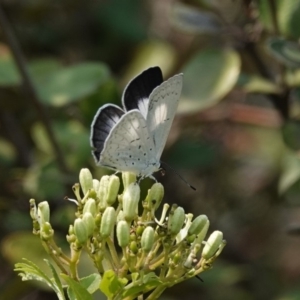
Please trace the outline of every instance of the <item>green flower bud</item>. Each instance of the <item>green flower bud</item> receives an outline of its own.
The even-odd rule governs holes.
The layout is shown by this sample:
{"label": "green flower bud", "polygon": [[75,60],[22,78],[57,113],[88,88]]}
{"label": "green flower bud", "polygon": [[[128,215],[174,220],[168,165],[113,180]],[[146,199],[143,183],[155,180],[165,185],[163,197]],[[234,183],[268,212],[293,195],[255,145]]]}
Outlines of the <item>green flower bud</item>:
{"label": "green flower bud", "polygon": [[123,172],[122,174],[122,178],[124,189],[125,190],[126,190],[128,186],[132,183],[136,182],[136,175],[132,173],[128,172]]}
{"label": "green flower bud", "polygon": [[160,183],[154,183],[151,188],[148,192],[148,194],[146,198],[146,200],[149,204],[149,207],[153,207],[154,206],[156,210],[158,208],[163,198],[164,194],[164,188],[162,184]]}
{"label": "green flower bud", "polygon": [[86,194],[88,190],[93,188],[93,180],[91,172],[87,168],[83,168],[82,170],[81,168],[79,175],[79,179],[80,185],[84,195]]}
{"label": "green flower bud", "polygon": [[98,191],[97,190],[97,195],[99,199],[99,207],[98,207],[101,212],[103,212],[105,209],[107,205],[105,200],[106,200],[107,189],[109,182],[109,176],[107,175],[105,175],[101,177]]}
{"label": "green flower bud", "polygon": [[120,210],[117,216],[117,222],[125,220],[125,219],[124,215],[123,210]]}
{"label": "green flower bud", "polygon": [[137,236],[141,236],[143,233],[145,228],[143,224],[142,226],[140,225],[136,227],[136,234]]}
{"label": "green flower bud", "polygon": [[40,237],[44,240],[48,240],[52,238],[54,234],[54,230],[52,228],[50,223],[49,222],[45,222],[41,227],[40,232]]}
{"label": "green flower bud", "polygon": [[118,243],[120,247],[125,247],[129,244],[130,238],[130,230],[128,225],[126,221],[119,221],[117,225],[117,231],[116,229]]}
{"label": "green flower bud", "polygon": [[93,179],[93,189],[94,191],[98,191],[99,190],[100,182],[99,180],[95,179]]}
{"label": "green flower bud", "polygon": [[95,228],[95,221],[93,215],[89,212],[85,212],[82,219],[83,220],[85,224],[87,229],[88,237],[92,236]]}
{"label": "green flower bud", "polygon": [[45,222],[49,222],[50,218],[50,210],[49,205],[47,201],[43,201],[38,204],[37,214],[38,216],[38,220],[40,224],[41,227]]}
{"label": "green flower bud", "polygon": [[183,208],[181,207],[177,207],[172,214],[170,212],[168,223],[168,230],[171,235],[177,235],[181,229],[184,223],[185,219],[185,213]]}
{"label": "green flower bud", "polygon": [[107,207],[104,212],[102,216],[100,228],[100,233],[103,238],[107,238],[112,232],[115,224],[116,218],[116,213],[114,208],[112,207]]}
{"label": "green flower bud", "polygon": [[72,189],[76,197],[77,201],[81,202],[79,201],[81,201],[80,191],[80,187],[79,183],[75,183],[72,187]]}
{"label": "green flower bud", "polygon": [[119,177],[115,175],[111,175],[109,179],[107,190],[106,198],[106,202],[109,206],[113,205],[116,200],[117,196],[119,191],[120,183]]}
{"label": "green flower bud", "polygon": [[209,228],[210,223],[208,219],[207,218],[206,222],[199,233],[198,234],[193,244],[194,245],[198,244],[201,245],[206,235]]}
{"label": "green flower bud", "polygon": [[134,219],[137,214],[139,201],[140,199],[140,188],[138,184],[136,183],[131,183],[126,189],[123,196],[123,208],[124,216],[126,221],[130,222]]}
{"label": "green flower bud", "polygon": [[72,243],[76,241],[76,237],[73,233],[72,235],[68,235],[67,234],[66,239],[68,243]]}
{"label": "green flower bud", "polygon": [[74,225],[74,232],[76,236],[79,243],[82,244],[87,241],[88,237],[88,233],[87,228],[85,222],[81,219],[79,218],[75,220]]}
{"label": "green flower bud", "polygon": [[138,252],[138,249],[137,242],[135,241],[131,241],[129,247],[131,251],[135,254],[139,253]]}
{"label": "green flower bud", "polygon": [[209,236],[208,240],[207,240],[202,252],[202,257],[206,259],[213,257],[219,248],[223,241],[223,233],[219,231],[215,231]]}
{"label": "green flower bud", "polygon": [[205,215],[200,215],[194,219],[188,231],[189,235],[194,235],[194,234],[198,235],[204,227],[208,220],[207,216]]}
{"label": "green flower bud", "polygon": [[30,205],[30,215],[32,219],[32,220],[36,220],[37,218],[37,209],[36,204],[34,199],[30,199],[29,201]]}
{"label": "green flower bud", "polygon": [[154,237],[155,233],[153,228],[151,226],[147,226],[143,232],[141,239],[141,246],[142,248],[145,252],[149,252],[152,248],[154,243]]}
{"label": "green flower bud", "polygon": [[93,198],[89,198],[86,202],[83,209],[83,214],[85,214],[87,212],[91,213],[93,217],[96,215],[97,211],[96,202]]}

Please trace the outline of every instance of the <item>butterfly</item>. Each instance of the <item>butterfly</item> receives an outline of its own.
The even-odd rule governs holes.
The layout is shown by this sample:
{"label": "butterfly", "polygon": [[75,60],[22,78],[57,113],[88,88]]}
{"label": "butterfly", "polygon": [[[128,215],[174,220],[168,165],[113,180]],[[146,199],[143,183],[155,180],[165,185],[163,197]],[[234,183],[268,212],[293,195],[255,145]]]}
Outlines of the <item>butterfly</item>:
{"label": "butterfly", "polygon": [[90,144],[93,149],[92,153],[97,165],[118,171],[125,172],[131,172],[142,178],[149,177],[153,178],[152,174],[160,169],[160,160],[177,108],[182,89],[183,79],[183,74],[176,75],[163,82],[162,70],[158,67],[151,67],[132,79],[125,88],[122,97],[123,109],[113,104],[106,104],[99,108],[92,122],[91,127]]}

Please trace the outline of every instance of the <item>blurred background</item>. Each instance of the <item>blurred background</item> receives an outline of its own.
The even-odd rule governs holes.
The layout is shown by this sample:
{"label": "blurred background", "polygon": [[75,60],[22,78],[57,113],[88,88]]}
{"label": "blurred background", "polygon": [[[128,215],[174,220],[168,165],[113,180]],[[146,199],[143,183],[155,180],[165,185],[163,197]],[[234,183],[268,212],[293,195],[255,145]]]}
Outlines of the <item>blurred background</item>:
{"label": "blurred background", "polygon": [[[129,80],[148,67],[157,65],[161,67],[165,79],[179,72],[184,72],[184,85],[179,108],[162,159],[176,170],[198,190],[194,192],[172,172],[156,176],[165,186],[165,202],[174,202],[195,215],[206,214],[211,222],[211,230],[221,230],[228,243],[213,269],[200,276],[205,282],[194,279],[168,289],[161,299],[205,299],[209,300],[264,299],[289,300],[300,299],[300,158],[300,44],[300,0],[287,1],[281,0],[194,0],[186,1],[164,0],[98,0],[75,1],[31,0],[24,1],[2,0],[0,12],[0,263],[0,299],[56,299],[56,295],[43,286],[21,280],[13,270],[14,264],[25,257],[43,266],[42,259],[48,257],[40,245],[39,238],[33,235],[28,200],[34,197],[37,202],[48,200],[51,208],[51,222],[58,240],[64,238],[73,219],[74,208],[72,203],[63,200],[66,195],[72,197],[72,185],[78,181],[79,169],[88,167],[97,179],[108,171],[94,165],[89,142],[90,124],[98,108],[105,103],[120,104],[123,89]],[[88,273],[90,266],[82,265],[82,273]],[[94,299],[106,299],[98,293]],[[145,187],[152,182],[144,180]]]}

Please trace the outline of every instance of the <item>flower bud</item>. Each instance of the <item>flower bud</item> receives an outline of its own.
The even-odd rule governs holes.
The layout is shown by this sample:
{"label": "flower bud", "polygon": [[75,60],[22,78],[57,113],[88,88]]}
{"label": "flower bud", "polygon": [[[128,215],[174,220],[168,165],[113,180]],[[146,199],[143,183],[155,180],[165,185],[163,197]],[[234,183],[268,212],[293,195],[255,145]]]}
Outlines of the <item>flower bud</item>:
{"label": "flower bud", "polygon": [[130,222],[134,219],[136,215],[138,210],[138,206],[140,198],[140,188],[138,184],[136,183],[131,183],[126,189],[123,196],[123,210],[124,216],[126,221]]}
{"label": "flower bud", "polygon": [[124,215],[123,210],[120,210],[117,216],[117,222],[125,220],[125,219]]}
{"label": "flower bud", "polygon": [[148,194],[146,198],[146,200],[149,204],[150,208],[154,206],[156,210],[158,208],[163,198],[164,194],[164,189],[162,184],[160,183],[154,183],[151,188],[148,192]]}
{"label": "flower bud", "polygon": [[99,189],[100,181],[96,179],[93,179],[93,189],[94,191],[98,191]]}
{"label": "flower bud", "polygon": [[198,234],[195,240],[194,241],[193,245],[199,244],[201,245],[206,235],[209,228],[210,223],[208,219],[207,218],[206,222],[199,233]]}
{"label": "flower bud", "polygon": [[107,205],[105,201],[106,199],[107,189],[109,181],[109,176],[107,175],[105,175],[101,177],[98,191],[97,190],[97,195],[99,199],[99,209],[102,213],[104,211]]}
{"label": "flower bud", "polygon": [[107,207],[104,212],[102,216],[100,228],[100,233],[103,238],[107,238],[111,233],[113,230],[115,224],[116,218],[116,213],[114,208],[112,207]]}
{"label": "flower bud", "polygon": [[87,228],[85,222],[81,219],[79,218],[75,220],[74,225],[74,232],[76,236],[79,243],[82,244],[87,241],[88,237],[88,233]]}
{"label": "flower bud", "polygon": [[72,189],[76,197],[77,201],[81,202],[79,201],[81,201],[80,191],[80,187],[79,183],[75,183],[72,187]]}
{"label": "flower bud", "polygon": [[90,214],[94,217],[96,214],[97,213],[96,202],[93,198],[89,198],[86,202],[83,209],[83,214],[85,214],[87,212],[92,213]]}
{"label": "flower bud", "polygon": [[106,197],[106,202],[109,206],[113,205],[116,200],[117,196],[119,191],[120,183],[119,177],[115,175],[111,175],[109,178],[107,190]]}
{"label": "flower bud", "polygon": [[91,172],[87,168],[83,168],[82,170],[81,168],[79,175],[79,179],[80,185],[84,195],[86,194],[88,190],[93,188],[93,180]]}
{"label": "flower bud", "polygon": [[54,230],[52,228],[50,223],[48,222],[44,222],[41,227],[40,232],[40,237],[44,240],[48,240],[53,237],[54,234]]}
{"label": "flower bud", "polygon": [[129,247],[131,251],[135,254],[137,254],[139,249],[138,250],[137,242],[135,241],[131,241]]}
{"label": "flower bud", "polygon": [[32,219],[33,220],[37,220],[37,209],[36,204],[34,199],[30,199],[29,204],[30,202],[30,215]]}
{"label": "flower bud", "polygon": [[117,225],[117,231],[116,229],[118,243],[120,247],[125,247],[129,244],[130,238],[130,230],[128,225],[126,221],[119,221]]}
{"label": "flower bud", "polygon": [[198,235],[204,227],[208,220],[207,216],[205,215],[200,215],[194,219],[188,231],[189,235],[194,235],[194,234]]}
{"label": "flower bud", "polygon": [[123,172],[122,174],[122,178],[124,189],[125,190],[126,190],[128,186],[132,183],[136,182],[136,175],[132,173],[128,172]]}
{"label": "flower bud", "polygon": [[215,255],[220,245],[222,244],[223,240],[223,233],[219,231],[215,231],[209,236],[208,240],[207,240],[202,252],[202,257],[206,259],[208,259]]}
{"label": "flower bud", "polygon": [[37,213],[38,217],[38,221],[41,227],[45,222],[49,222],[50,218],[50,210],[49,205],[47,201],[43,201],[38,204],[38,208]]}
{"label": "flower bud", "polygon": [[172,214],[170,212],[168,223],[168,230],[171,235],[177,235],[181,229],[184,223],[185,219],[185,213],[183,208],[181,207],[177,207]]}
{"label": "flower bud", "polygon": [[154,243],[154,237],[155,233],[153,228],[151,226],[147,226],[143,232],[141,239],[141,246],[142,248],[145,252],[149,252],[152,248]]}
{"label": "flower bud", "polygon": [[92,236],[93,233],[95,228],[95,221],[93,216],[90,212],[86,212],[86,214],[85,212],[82,219],[85,224],[87,231],[88,237]]}

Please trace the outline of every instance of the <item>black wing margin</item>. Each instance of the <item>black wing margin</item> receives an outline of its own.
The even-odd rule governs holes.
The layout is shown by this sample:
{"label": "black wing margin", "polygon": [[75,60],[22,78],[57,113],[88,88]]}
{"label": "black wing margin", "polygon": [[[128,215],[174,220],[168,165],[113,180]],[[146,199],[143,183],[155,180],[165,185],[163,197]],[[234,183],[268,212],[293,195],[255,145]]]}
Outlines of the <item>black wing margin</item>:
{"label": "black wing margin", "polygon": [[112,128],[117,124],[124,113],[124,111],[115,105],[108,104],[101,107],[96,114],[91,125],[91,129],[90,142],[91,146],[94,148],[92,153],[96,162],[99,163],[101,153],[104,147],[104,144]]}
{"label": "black wing margin", "polygon": [[149,97],[152,91],[163,82],[163,78],[162,73],[160,68],[156,66],[157,67],[152,67],[144,71],[129,82],[124,91],[122,98],[122,102],[124,107],[126,111],[131,111],[129,110],[137,109],[141,111],[142,115],[146,118],[147,113],[148,111],[148,107]]}

